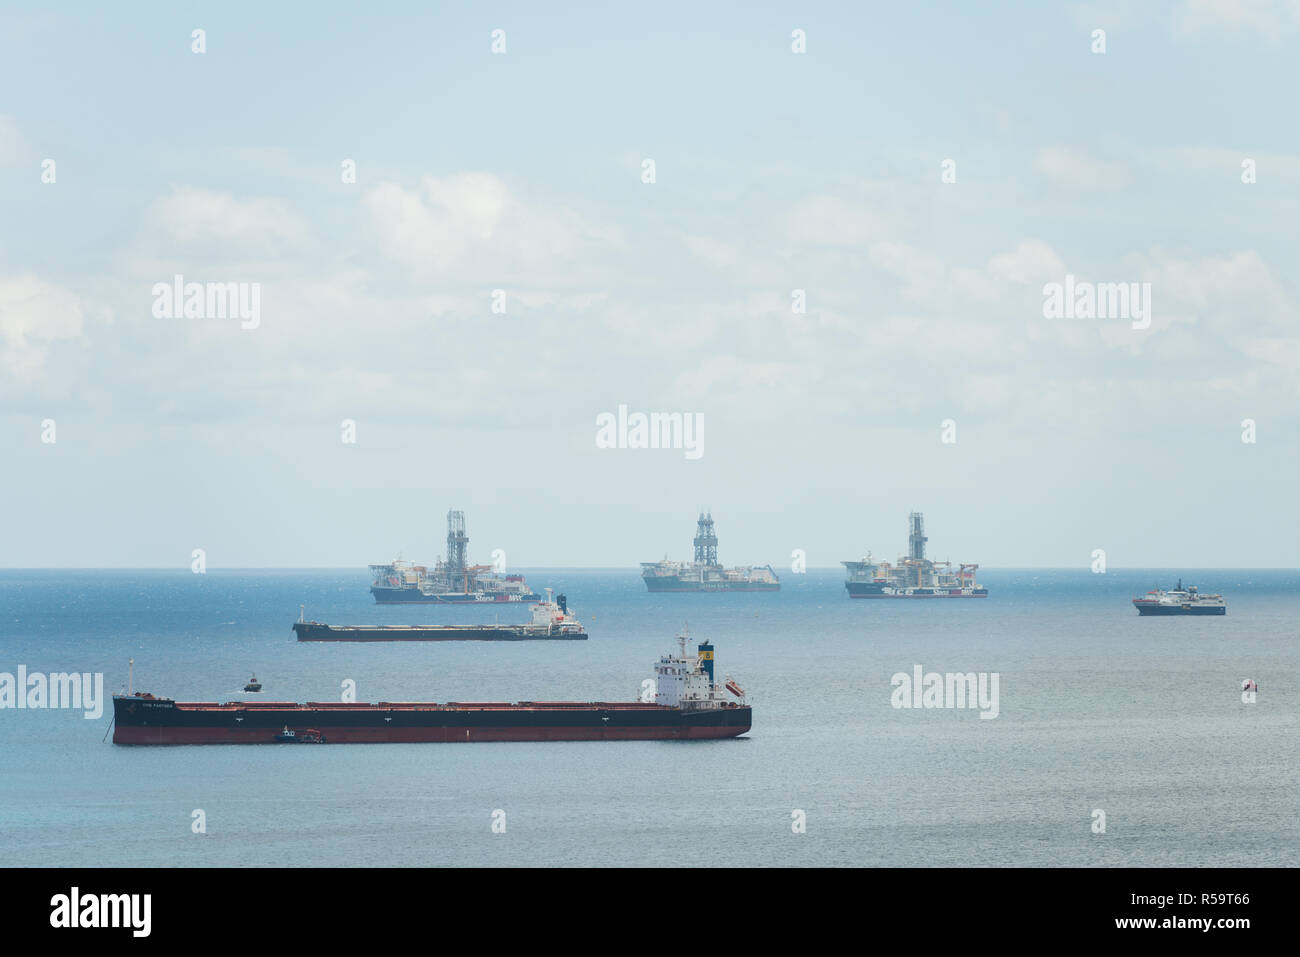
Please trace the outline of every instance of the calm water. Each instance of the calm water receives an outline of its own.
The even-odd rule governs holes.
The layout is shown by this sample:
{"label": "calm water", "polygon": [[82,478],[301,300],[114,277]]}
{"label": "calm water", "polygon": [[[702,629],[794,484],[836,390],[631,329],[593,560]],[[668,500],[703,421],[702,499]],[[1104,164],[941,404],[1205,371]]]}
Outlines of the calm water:
{"label": "calm water", "polygon": [[[297,644],[289,627],[304,603],[309,617],[340,623],[448,623],[493,620],[497,609],[375,607],[365,571],[212,571],[197,577],[186,571],[0,571],[0,672],[103,671],[107,693],[125,685],[128,656],[136,658],[135,688],[187,700],[236,697],[251,670],[263,681],[266,700],[334,700],[344,679],[356,680],[359,700],[631,699],[685,621],[692,635],[716,641],[719,673],[735,675],[755,708],[755,727],[745,739],[707,742],[123,748],[104,742],[112,708],[97,722],[74,712],[0,710],[0,841],[6,865],[121,865],[1288,865],[1300,864],[1300,805],[1296,785],[1300,571],[1200,571],[1183,578],[1229,598],[1228,616],[1218,619],[1140,619],[1127,600],[1178,573],[1149,571],[993,570],[981,573],[993,596],[982,602],[850,602],[837,570],[783,576],[783,592],[765,595],[649,595],[633,570],[527,572],[530,584],[561,589],[593,637],[587,643]],[[894,710],[890,676],[919,664],[928,671],[999,672],[1001,715],[990,721],[969,710]],[[1246,676],[1259,682],[1258,703],[1242,704],[1239,688]],[[791,833],[793,810],[806,811],[807,834]],[[1106,834],[1090,832],[1094,808],[1106,811]],[[195,808],[206,813],[207,834],[190,833]],[[506,834],[490,831],[495,809],[506,811]],[[526,608],[509,608],[498,620],[524,621]]]}

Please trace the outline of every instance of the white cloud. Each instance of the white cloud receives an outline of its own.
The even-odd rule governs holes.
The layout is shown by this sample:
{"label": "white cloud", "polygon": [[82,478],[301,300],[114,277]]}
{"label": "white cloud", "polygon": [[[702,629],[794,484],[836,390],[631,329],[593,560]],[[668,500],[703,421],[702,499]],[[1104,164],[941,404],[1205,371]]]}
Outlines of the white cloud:
{"label": "white cloud", "polygon": [[995,279],[1024,284],[1039,284],[1050,281],[1059,281],[1066,271],[1065,264],[1048,244],[1040,240],[1027,240],[1018,244],[1014,250],[991,257],[988,264],[988,272]]}
{"label": "white cloud", "polygon": [[1184,0],[1174,15],[1175,33],[1184,34],[1218,33],[1224,30],[1259,33],[1271,42],[1278,42],[1281,31],[1300,26],[1300,0]]}
{"label": "white cloud", "polygon": [[16,122],[11,116],[0,114],[0,168],[17,166],[28,151],[27,147],[21,132]]}
{"label": "white cloud", "polygon": [[1278,42],[1281,32],[1300,25],[1300,0],[1181,0],[1171,6],[1163,4],[1127,2],[1120,0],[1100,0],[1096,2],[1076,4],[1071,8],[1071,20],[1081,29],[1103,28],[1111,32],[1133,31],[1154,23],[1177,38],[1221,36],[1225,32],[1257,34],[1269,42]]}
{"label": "white cloud", "polygon": [[1172,156],[1179,164],[1201,170],[1212,170],[1221,172],[1231,180],[1238,180],[1242,172],[1242,162],[1247,158],[1255,160],[1258,180],[1262,183],[1274,178],[1284,178],[1288,180],[1300,180],[1300,155],[1220,148],[1198,147],[1184,147],[1173,151]]}
{"label": "white cloud", "polygon": [[1253,250],[1240,250],[1218,256],[1182,258],[1157,249],[1132,259],[1143,280],[1151,282],[1156,309],[1179,309],[1192,315],[1201,325],[1232,338],[1241,338],[1268,330],[1284,331],[1300,337],[1300,316],[1295,302],[1260,254]]}
{"label": "white cloud", "polygon": [[416,190],[385,182],[365,192],[362,201],[367,236],[383,256],[408,268],[415,278],[444,277],[452,273],[459,279],[497,281],[544,280],[554,285],[570,285],[564,267],[602,255],[622,244],[621,230],[596,225],[564,207],[529,205],[515,196],[501,179],[489,173],[471,172],[444,177],[424,177]]}
{"label": "white cloud", "polygon": [[0,277],[0,362],[7,374],[21,382],[33,381],[43,372],[50,345],[56,341],[78,339],[83,333],[83,316],[80,301],[74,294],[29,275]]}
{"label": "white cloud", "polygon": [[1092,191],[1122,190],[1132,182],[1132,176],[1128,168],[1122,164],[1095,157],[1082,150],[1062,147],[1046,147],[1039,150],[1034,158],[1033,165],[1036,171],[1056,184],[1069,188]]}
{"label": "white cloud", "polygon": [[857,200],[831,195],[819,195],[806,198],[795,204],[787,216],[787,235],[793,243],[834,246],[857,246],[888,237],[891,232],[888,222],[877,205],[867,205]]}
{"label": "white cloud", "polygon": [[[625,253],[620,233],[562,206],[525,200],[495,175],[468,173],[374,187],[359,196],[365,240],[334,261],[319,255],[286,259],[263,289],[263,325],[249,334],[207,323],[151,322],[142,285],[131,280],[109,302],[124,320],[111,336],[95,334],[94,386],[103,394],[131,367],[133,409],[165,406],[177,419],[212,407],[210,395],[225,395],[229,416],[342,407],[350,417],[403,421],[432,420],[470,428],[558,420],[583,412],[593,395],[671,403],[679,396],[697,409],[761,410],[779,428],[808,417],[868,407],[883,417],[910,416],[939,400],[955,415],[964,410],[1023,424],[1062,414],[1063,404],[1041,399],[1061,392],[1081,364],[1104,364],[1113,380],[1094,397],[1088,414],[1100,422],[1125,412],[1145,378],[1167,376],[1174,385],[1157,402],[1190,404],[1205,382],[1186,371],[1215,358],[1213,374],[1249,396],[1287,379],[1288,369],[1275,362],[1257,385],[1239,377],[1258,368],[1252,339],[1300,339],[1289,294],[1262,256],[1250,250],[1197,259],[1151,250],[1120,264],[1069,263],[1045,240],[1026,236],[966,258],[922,237],[927,231],[881,211],[910,200],[851,191],[838,205],[863,221],[808,230],[805,212],[837,205],[819,194],[750,222],[694,224],[649,238],[647,249],[681,252],[673,270]],[[267,225],[264,204],[181,187],[150,207],[140,253],[163,258],[179,237],[193,237],[187,274],[204,268],[204,241],[231,242]],[[1068,272],[1096,281],[1152,281],[1156,321],[1148,334],[1125,323],[1043,320],[1041,285]],[[278,246],[307,227],[287,202],[275,210],[285,223]],[[487,296],[497,285],[509,290],[509,315],[492,315]],[[790,312],[790,288],[807,289],[808,314]],[[185,210],[186,220],[160,229],[156,215]],[[1166,335],[1172,322],[1196,326],[1191,337]],[[934,388],[913,392],[919,369]],[[1141,368],[1125,365],[1141,349]]]}
{"label": "white cloud", "polygon": [[505,183],[487,173],[468,173],[442,179],[426,177],[417,190],[408,190],[393,183],[384,183],[364,193],[363,204],[372,237],[383,254],[418,271],[440,271],[458,266],[474,245],[492,240],[507,202]]}
{"label": "white cloud", "polygon": [[691,253],[710,267],[721,269],[728,269],[736,266],[741,263],[742,258],[733,246],[710,237],[700,236],[685,236],[683,241]]}
{"label": "white cloud", "polygon": [[908,287],[920,286],[927,287],[941,279],[945,271],[944,265],[939,258],[916,248],[904,242],[891,241],[872,244],[868,250],[868,258],[873,264],[898,278]]}
{"label": "white cloud", "polygon": [[270,197],[237,198],[231,194],[190,186],[178,186],[152,203],[147,214],[147,224],[172,241],[198,251],[245,256],[272,256],[301,250],[310,241],[310,230],[305,221],[282,199]]}
{"label": "white cloud", "polygon": [[1159,12],[1151,3],[1135,3],[1130,0],[1101,0],[1096,2],[1074,4],[1069,8],[1072,22],[1082,30],[1089,31],[1099,28],[1112,32],[1132,30],[1145,25]]}

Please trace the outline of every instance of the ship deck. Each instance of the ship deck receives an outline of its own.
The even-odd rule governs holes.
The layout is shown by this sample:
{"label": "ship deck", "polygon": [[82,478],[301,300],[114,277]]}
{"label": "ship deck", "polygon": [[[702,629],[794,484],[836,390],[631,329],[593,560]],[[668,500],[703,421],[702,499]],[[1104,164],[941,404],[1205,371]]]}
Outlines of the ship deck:
{"label": "ship deck", "polygon": [[322,702],[241,702],[172,702],[177,710],[199,712],[267,711],[300,710],[339,712],[384,710],[401,711],[543,711],[579,710],[632,711],[664,711],[673,710],[657,704],[636,702],[472,702],[390,702],[362,703]]}
{"label": "ship deck", "polygon": [[335,631],[376,631],[385,632],[418,631],[518,630],[538,627],[530,623],[496,624],[439,625],[332,625],[314,622],[297,622],[293,624]]}

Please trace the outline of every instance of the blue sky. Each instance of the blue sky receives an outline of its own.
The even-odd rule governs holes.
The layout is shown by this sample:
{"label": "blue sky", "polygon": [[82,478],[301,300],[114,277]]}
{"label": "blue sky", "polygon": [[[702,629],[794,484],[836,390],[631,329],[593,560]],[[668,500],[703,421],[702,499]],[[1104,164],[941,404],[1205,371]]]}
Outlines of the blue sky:
{"label": "blue sky", "polygon": [[[688,551],[696,511],[713,509],[724,561],[787,564],[795,547],[815,566],[903,549],[906,512],[923,510],[939,554],[992,566],[1086,566],[1097,547],[1117,566],[1295,565],[1300,374],[1295,224],[1300,217],[1300,135],[1287,113],[1300,21],[1296,2],[1196,1],[1122,4],[610,4],[130,5],[129,9],[8,4],[0,14],[0,492],[11,505],[0,566],[185,566],[198,546],[213,566],[343,566],[439,554],[447,508],[465,509],[475,556],[503,547],[515,565],[623,565]],[[1097,282],[1151,282],[1153,324],[1140,332],[1122,320],[1045,320],[1040,287],[1069,274]],[[260,283],[261,324],[154,318],[150,288],[178,273],[196,281]],[[595,447],[596,416],[618,408],[703,414],[706,454]],[[357,422],[356,444],[340,442],[341,420]],[[940,442],[942,420],[957,422],[956,444]],[[806,290],[807,313],[791,313],[793,289]],[[791,53],[792,30],[806,31],[807,53]],[[491,312],[492,289],[506,291],[507,313]],[[206,53],[191,52],[192,29],[206,30]],[[356,160],[357,182],[341,182],[342,160]],[[1240,181],[1245,158],[1256,161],[1257,183]],[[1257,442],[1240,441],[1245,418],[1257,422]],[[43,420],[57,422],[57,442],[41,442]],[[505,30],[506,54],[491,53],[494,29]],[[940,182],[944,159],[956,162],[956,183]],[[1090,52],[1096,28],[1106,30],[1106,53]],[[40,181],[44,159],[56,161],[56,182]]]}

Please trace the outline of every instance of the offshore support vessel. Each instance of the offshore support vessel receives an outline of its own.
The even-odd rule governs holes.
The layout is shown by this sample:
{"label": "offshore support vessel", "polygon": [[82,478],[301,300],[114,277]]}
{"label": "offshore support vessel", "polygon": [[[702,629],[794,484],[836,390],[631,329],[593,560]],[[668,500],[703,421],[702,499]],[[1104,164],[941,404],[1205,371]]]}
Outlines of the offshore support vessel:
{"label": "offshore support vessel", "polygon": [[977,584],[975,574],[979,564],[960,564],[954,573],[951,561],[935,562],[926,558],[925,549],[928,539],[925,534],[922,512],[912,512],[909,516],[909,553],[892,566],[889,562],[873,562],[870,551],[862,561],[842,561],[847,570],[846,588],[851,598],[942,598],[987,597],[988,589]]}
{"label": "offshore support vessel", "polygon": [[1226,615],[1226,603],[1221,595],[1201,595],[1196,586],[1191,586],[1184,590],[1180,577],[1174,590],[1166,591],[1154,589],[1144,597],[1132,599],[1133,603],[1141,616],[1206,615]]}
{"label": "offshore support vessel", "polygon": [[547,588],[547,600],[533,605],[531,622],[525,624],[445,626],[392,625],[386,626],[338,626],[301,619],[292,626],[298,641],[337,641],[360,642],[475,640],[492,641],[563,640],[586,640],[588,636],[582,624],[568,612],[566,596],[561,594],[552,602]]}
{"label": "offshore support vessel", "polygon": [[686,651],[686,636],[679,636],[680,653],[661,657],[655,667],[655,693],[633,702],[449,702],[309,703],[269,702],[186,703],[134,691],[114,696],[114,743],[124,745],[217,744],[270,744],[307,734],[331,743],[715,739],[741,736],[751,729],[752,710],[734,679],[719,685],[714,679],[714,648],[710,642],[700,642],[695,655]]}
{"label": "offshore support vessel", "polygon": [[779,579],[771,566],[745,566],[725,568],[718,562],[717,553],[718,542],[711,513],[701,513],[697,522],[697,532],[694,540],[695,554],[693,563],[681,563],[667,560],[642,563],[642,577],[649,591],[657,592],[779,591]]}
{"label": "offshore support vessel", "polygon": [[491,565],[469,565],[467,560],[468,544],[463,511],[448,511],[447,559],[437,561],[432,571],[426,567],[398,559],[390,563],[369,566],[373,579],[370,590],[377,604],[426,603],[515,602],[536,602],[541,597],[531,590],[521,575],[494,575]]}

